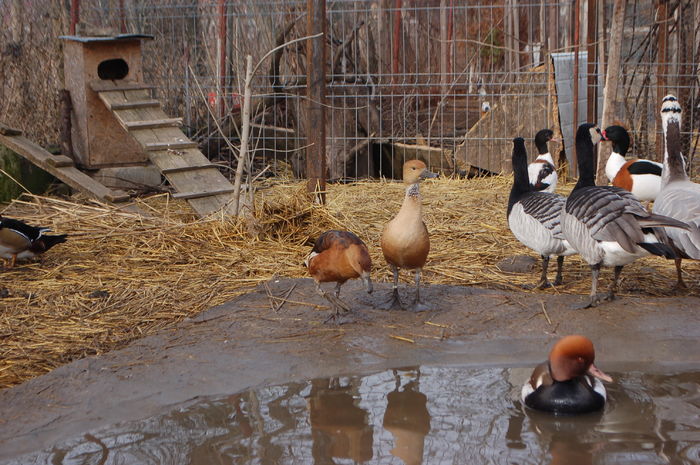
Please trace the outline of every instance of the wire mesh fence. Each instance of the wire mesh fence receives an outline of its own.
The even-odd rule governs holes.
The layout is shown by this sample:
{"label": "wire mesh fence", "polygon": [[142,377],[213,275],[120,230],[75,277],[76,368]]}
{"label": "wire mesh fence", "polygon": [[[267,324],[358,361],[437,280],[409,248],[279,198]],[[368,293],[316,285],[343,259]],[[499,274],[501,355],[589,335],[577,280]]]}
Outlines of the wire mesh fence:
{"label": "wire mesh fence", "polygon": [[[519,135],[531,140],[536,131],[549,126],[559,133],[563,120],[599,119],[613,1],[598,0],[558,1],[338,0],[326,2],[326,152],[329,179],[339,180],[381,176],[396,177],[405,158],[423,158],[433,169],[456,174],[508,171],[511,138]],[[187,134],[199,142],[209,158],[228,168],[235,164],[241,125],[242,84],[246,54],[262,61],[253,81],[252,143],[255,171],[304,177],[308,134],[319,129],[308,126],[305,114],[308,62],[305,41],[295,42],[262,59],[270,50],[307,34],[307,1],[83,0],[79,18],[86,34],[99,29],[153,35],[155,40],[145,46],[144,67],[147,82],[154,85],[167,113],[183,116]],[[632,130],[634,154],[659,159],[658,127],[659,96],[669,92],[678,94],[685,111],[683,124],[684,152],[692,160],[698,146],[700,6],[689,0],[664,2],[664,13],[657,0],[628,0],[620,71],[621,87],[614,117]],[[553,53],[572,52],[577,32],[585,60],[580,66],[579,112],[587,117],[573,117],[565,96],[554,84],[558,71],[550,58]],[[553,147],[562,163],[571,158],[572,147]],[[580,5],[578,32],[574,7]],[[564,76],[571,84],[575,76]]]}

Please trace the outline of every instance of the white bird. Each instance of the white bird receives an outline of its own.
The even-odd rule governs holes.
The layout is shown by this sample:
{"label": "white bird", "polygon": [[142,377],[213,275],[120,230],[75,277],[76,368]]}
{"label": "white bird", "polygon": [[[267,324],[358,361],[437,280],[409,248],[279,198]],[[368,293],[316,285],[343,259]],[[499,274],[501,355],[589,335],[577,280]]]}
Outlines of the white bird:
{"label": "white bird", "polygon": [[606,164],[605,173],[612,185],[630,191],[642,202],[650,202],[655,200],[661,188],[661,175],[663,164],[654,161],[642,159],[635,159],[627,160],[625,156],[629,148],[630,138],[628,131],[624,127],[617,125],[607,127],[602,133],[603,139],[613,142],[613,150]]}
{"label": "white bird", "polygon": [[542,129],[535,136],[534,141],[538,151],[538,155],[536,159],[528,165],[529,183],[537,190],[553,193],[557,186],[558,177],[553,159],[548,148],[548,142],[553,140],[554,133],[549,129]]}
{"label": "white bird", "polygon": [[[578,160],[579,180],[565,203],[561,218],[562,230],[565,238],[590,266],[592,271],[592,281],[590,297],[585,307],[597,306],[602,300],[613,300],[617,290],[619,277],[623,267],[637,259],[650,254],[673,258],[677,257],[662,227],[667,226],[689,228],[686,224],[668,217],[648,212],[634,195],[627,191],[613,186],[595,186],[594,144],[601,140],[601,130],[593,124],[586,123],[579,126],[576,136],[576,151]],[[614,278],[608,293],[597,294],[597,284],[601,266],[614,266]]]}
{"label": "white bird", "polygon": [[512,163],[514,175],[514,181],[510,194],[507,213],[509,228],[519,241],[542,256],[542,272],[540,280],[535,288],[543,288],[551,285],[547,278],[547,273],[550,257],[557,256],[557,272],[554,285],[562,284],[562,269],[564,257],[576,253],[563,236],[560,223],[560,215],[566,200],[562,195],[533,190],[528,178],[527,155],[523,138],[514,138],[513,143]]}
{"label": "white bird", "polygon": [[691,181],[686,172],[684,159],[680,149],[680,134],[681,108],[675,96],[668,95],[663,99],[661,114],[665,139],[665,151],[662,180],[662,187],[653,207],[653,212],[664,215],[686,223],[691,227],[688,231],[675,228],[667,228],[666,232],[676,250],[680,256],[675,259],[677,274],[676,288],[687,288],[682,278],[681,265],[681,258],[700,259],[700,185]]}

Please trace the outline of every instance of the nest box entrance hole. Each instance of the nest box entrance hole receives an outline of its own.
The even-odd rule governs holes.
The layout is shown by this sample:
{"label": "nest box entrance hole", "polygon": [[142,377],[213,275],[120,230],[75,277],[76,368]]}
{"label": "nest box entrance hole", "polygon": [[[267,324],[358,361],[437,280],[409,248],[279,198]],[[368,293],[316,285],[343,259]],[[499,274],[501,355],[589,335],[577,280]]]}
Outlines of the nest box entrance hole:
{"label": "nest box entrance hole", "polygon": [[97,69],[98,77],[103,80],[120,80],[125,78],[129,72],[129,68],[128,63],[123,59],[118,58],[114,59],[110,59],[100,62]]}

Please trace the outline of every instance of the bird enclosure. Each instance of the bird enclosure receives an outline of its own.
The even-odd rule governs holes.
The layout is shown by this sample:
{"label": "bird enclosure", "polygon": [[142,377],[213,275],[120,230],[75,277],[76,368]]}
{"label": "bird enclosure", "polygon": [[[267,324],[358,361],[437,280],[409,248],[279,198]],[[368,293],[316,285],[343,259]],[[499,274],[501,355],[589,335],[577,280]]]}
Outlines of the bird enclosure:
{"label": "bird enclosure", "polygon": [[[654,159],[661,156],[658,108],[662,96],[671,92],[679,96],[686,113],[683,122],[684,152],[692,161],[698,145],[700,5],[690,1],[627,0],[621,42],[612,44],[614,0],[548,1],[359,0],[199,1],[133,1],[83,0],[72,22],[67,9],[43,4],[30,8],[14,2],[4,33],[9,40],[3,58],[11,78],[3,84],[7,97],[0,105],[7,119],[44,142],[56,142],[57,115],[49,109],[62,85],[60,79],[48,84],[44,75],[13,77],[40,52],[34,49],[63,33],[73,22],[79,33],[94,34],[103,31],[152,34],[155,39],[144,46],[144,73],[170,116],[183,116],[185,133],[231,176],[240,148],[245,57],[250,54],[260,65],[252,80],[251,145],[253,156],[252,174],[306,176],[308,157],[324,157],[328,180],[400,176],[401,165],[405,159],[423,158],[433,170],[454,174],[509,171],[510,142],[515,135],[531,139],[537,130],[550,126],[558,132],[565,117],[569,124],[601,120],[604,81],[609,67],[617,69],[619,92],[611,99],[613,119],[632,129],[634,154]],[[568,91],[553,85],[555,74],[553,55],[577,51],[582,52],[578,68],[564,76]],[[297,40],[309,36],[309,6],[326,9],[322,38]],[[324,119],[310,123],[307,114],[311,90],[323,96]],[[46,28],[27,36],[22,24],[44,9]],[[62,66],[54,44],[42,52],[48,69]],[[311,59],[307,52],[313,40],[323,44],[326,55]],[[612,46],[619,45],[619,64],[610,62]],[[321,71],[326,79],[309,82],[312,70]],[[324,148],[310,137],[325,135]],[[31,98],[43,103],[26,109]]]}

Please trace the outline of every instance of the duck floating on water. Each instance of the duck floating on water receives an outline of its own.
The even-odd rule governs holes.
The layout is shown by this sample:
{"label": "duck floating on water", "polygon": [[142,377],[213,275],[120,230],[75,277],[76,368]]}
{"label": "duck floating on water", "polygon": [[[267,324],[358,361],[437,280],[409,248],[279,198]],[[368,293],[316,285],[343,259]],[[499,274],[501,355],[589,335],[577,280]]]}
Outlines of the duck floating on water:
{"label": "duck floating on water", "polygon": [[[562,229],[564,236],[569,243],[590,266],[592,274],[591,296],[583,308],[597,306],[601,301],[614,299],[617,291],[619,279],[623,266],[650,254],[671,258],[677,258],[663,227],[667,226],[688,229],[686,223],[664,216],[650,213],[631,192],[612,186],[595,186],[594,144],[601,140],[602,135],[600,129],[593,124],[585,123],[579,126],[576,136],[576,148],[579,172],[579,179],[565,204],[561,218]],[[600,294],[596,291],[601,266],[614,266],[614,278],[608,293]]]}
{"label": "duck floating on water", "polygon": [[[365,284],[367,292],[371,294],[373,290],[370,274],[372,263],[367,247],[359,237],[349,231],[329,230],[318,237],[310,254],[304,262],[315,282],[317,292],[329,301],[335,311],[326,321],[337,318],[341,310],[349,311],[350,307],[339,298],[341,286],[349,279],[361,278]],[[329,294],[321,288],[321,283],[336,282],[335,294]]]}
{"label": "duck floating on water", "polygon": [[577,335],[569,335],[557,341],[550,352],[548,360],[537,366],[534,370],[530,378],[523,386],[521,392],[521,398],[524,404],[531,408],[556,414],[579,414],[591,412],[602,409],[606,401],[606,389],[601,381],[612,382],[612,378],[594,366],[595,352],[592,341],[585,336]]}
{"label": "duck floating on water", "polygon": [[687,231],[675,228],[667,228],[666,232],[679,256],[675,261],[677,273],[677,279],[676,288],[685,289],[686,285],[682,278],[681,262],[683,258],[700,260],[700,185],[691,181],[686,172],[685,161],[681,152],[680,128],[681,116],[681,108],[676,97],[668,94],[663,100],[661,114],[665,140],[665,155],[661,190],[654,203],[652,211],[687,223],[691,229]]}
{"label": "duck floating on water", "polygon": [[612,185],[632,192],[641,202],[650,202],[655,200],[661,188],[661,175],[663,164],[645,159],[635,159],[627,160],[625,156],[630,146],[630,137],[628,132],[623,126],[613,125],[602,131],[603,140],[612,142],[613,150],[606,164],[605,173]]}
{"label": "duck floating on water", "polygon": [[564,256],[572,255],[576,252],[565,239],[561,230],[560,215],[567,198],[557,194],[534,190],[528,179],[527,155],[524,140],[516,137],[513,141],[512,167],[513,165],[514,180],[508,203],[507,215],[509,227],[515,237],[526,246],[535,251],[542,257],[542,274],[536,288],[544,288],[551,285],[547,277],[547,273],[550,257],[557,256],[557,272],[554,285],[562,284],[562,271]]}
{"label": "duck floating on water", "polygon": [[528,165],[529,182],[535,190],[554,193],[557,187],[558,177],[554,161],[548,147],[548,142],[558,140],[554,138],[554,134],[552,130],[548,129],[541,129],[536,135],[534,141],[538,151],[538,155],[536,159]]}
{"label": "duck floating on water", "polygon": [[44,233],[51,231],[50,228],[31,226],[19,220],[9,218],[0,216],[0,257],[9,262],[9,268],[14,267],[17,260],[21,260],[33,258],[47,251],[57,244],[65,242],[68,234],[56,235],[48,235]]}
{"label": "duck floating on water", "polygon": [[403,308],[398,291],[399,268],[415,270],[415,279],[416,289],[414,305],[414,310],[419,311],[427,309],[420,301],[420,279],[422,269],[426,262],[430,247],[430,242],[427,228],[422,218],[422,208],[419,184],[422,179],[438,177],[438,175],[428,170],[424,162],[417,160],[412,160],[405,163],[403,167],[403,182],[407,185],[403,203],[397,215],[385,226],[381,240],[381,247],[385,258],[392,270],[394,278],[392,296],[388,304],[388,308]]}

